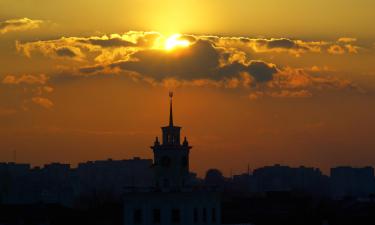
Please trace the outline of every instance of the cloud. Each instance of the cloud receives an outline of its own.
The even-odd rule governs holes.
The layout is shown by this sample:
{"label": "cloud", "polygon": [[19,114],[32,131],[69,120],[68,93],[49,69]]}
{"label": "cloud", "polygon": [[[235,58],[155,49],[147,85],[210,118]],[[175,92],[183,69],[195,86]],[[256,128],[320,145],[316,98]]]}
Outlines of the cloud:
{"label": "cloud", "polygon": [[69,42],[69,38],[63,38],[59,41],[39,41],[35,42],[23,43],[16,41],[16,47],[17,51],[27,56],[27,57],[31,57],[31,52],[39,52],[46,56],[53,58],[66,58],[81,61],[86,57],[82,52],[80,47],[65,43],[63,42]]}
{"label": "cloud", "polygon": [[254,53],[282,53],[284,52],[292,54],[290,55],[300,56],[305,53],[321,53],[324,46],[328,45],[328,42],[320,41],[312,41],[294,40],[286,38],[272,38],[268,39],[260,38],[236,37],[215,37],[217,38],[207,37],[211,40],[218,46],[228,47],[235,46],[240,49],[244,51],[250,51]]}
{"label": "cloud", "polygon": [[338,45],[333,45],[329,47],[327,51],[328,51],[328,53],[336,55],[341,55],[345,53],[345,49],[342,46]]}
{"label": "cloud", "polygon": [[346,50],[350,53],[357,54],[359,51],[360,47],[350,44],[346,44],[345,46]]}
{"label": "cloud", "polygon": [[41,20],[34,20],[27,18],[22,18],[20,19],[12,19],[1,22],[0,23],[0,34],[3,34],[14,31],[22,31],[34,29],[39,28],[39,26],[44,22]]}
{"label": "cloud", "polygon": [[171,51],[165,51],[165,41],[168,37],[156,32],[143,32],[131,31],[126,33],[86,37],[63,37],[59,39],[20,43],[16,42],[17,50],[29,57],[38,52],[47,57],[53,58],[57,60],[74,59],[74,63],[63,72],[65,79],[70,76],[73,80],[78,77],[95,77],[103,75],[124,75],[135,81],[141,81],[153,85],[158,85],[169,87],[190,86],[224,88],[228,89],[241,88],[251,91],[250,98],[254,99],[263,97],[284,98],[298,98],[315,96],[315,92],[329,90],[352,90],[361,92],[360,88],[348,80],[340,79],[333,72],[314,66],[307,68],[294,68],[288,65],[277,65],[272,62],[275,54],[284,52],[296,56],[300,56],[305,53],[322,54],[337,54],[358,53],[360,48],[355,45],[356,38],[341,38],[334,42],[326,41],[307,41],[284,38],[261,38],[213,36],[182,34],[180,38],[191,42],[188,48],[177,48]]}
{"label": "cloud", "polygon": [[51,109],[54,105],[53,103],[50,99],[42,97],[33,97],[32,100],[32,102],[42,107],[47,109]]}
{"label": "cloud", "polygon": [[265,95],[264,92],[260,91],[253,91],[255,92],[251,92],[248,96],[249,99],[252,100],[257,100],[261,98]]}
{"label": "cloud", "polygon": [[348,80],[338,78],[337,76],[326,74],[318,68],[314,67],[309,69],[303,68],[298,68],[286,67],[279,70],[277,74],[275,74],[274,79],[267,84],[269,89],[290,90],[296,90],[300,89],[312,91],[333,90],[343,90],[354,91],[358,93],[362,93],[365,91],[359,87],[354,83]]}
{"label": "cloud", "polygon": [[310,91],[306,90],[290,91],[292,90],[283,90],[279,92],[272,92],[268,94],[272,97],[281,98],[301,98],[312,97],[312,93]]}
{"label": "cloud", "polygon": [[[115,68],[119,68],[124,71],[133,71],[145,75],[150,76],[158,80],[170,77],[178,78],[183,80],[206,79],[219,80],[224,78],[237,76],[242,72],[247,72],[259,82],[265,82],[271,80],[273,75],[277,70],[275,65],[261,61],[254,60],[247,64],[237,61],[221,66],[220,61],[226,58],[226,53],[223,49],[214,47],[211,42],[204,40],[199,40],[188,48],[180,49],[172,53],[156,49],[138,51],[131,56],[131,60],[112,63],[110,67]],[[95,67],[94,70],[99,69],[99,67]]]}
{"label": "cloud", "polygon": [[79,51],[80,50],[76,50],[75,52],[74,48],[64,47],[60,47],[62,48],[58,48],[56,49],[56,53],[58,56],[65,57],[72,57],[72,58],[77,56],[79,54],[75,53]]}
{"label": "cloud", "polygon": [[306,90],[282,90],[278,91],[257,91],[251,92],[248,96],[249,99],[252,100],[258,100],[265,97],[278,98],[309,98],[313,96],[313,95],[310,91]]}
{"label": "cloud", "polygon": [[43,74],[36,75],[26,74],[21,75],[6,75],[0,82],[0,88],[5,96],[11,96],[14,101],[15,105],[12,105],[13,108],[19,108],[25,111],[29,110],[30,103],[36,104],[45,108],[49,109],[53,107],[53,103],[47,96],[53,92],[54,88],[48,84],[50,80],[50,76]]}
{"label": "cloud", "polygon": [[289,39],[283,38],[281,39],[272,39],[266,42],[267,43],[267,47],[272,49],[273,48],[285,48],[287,49],[296,48],[300,47],[295,42]]}
{"label": "cloud", "polygon": [[256,80],[260,82],[264,82],[269,81],[273,79],[273,76],[277,71],[276,65],[269,63],[268,63],[261,61],[251,61],[251,62],[247,67],[247,72],[253,76]]}
{"label": "cloud", "polygon": [[328,53],[336,55],[342,55],[346,53],[357,54],[361,48],[358,45],[357,47],[354,43],[358,40],[356,38],[346,37],[342,37],[337,40],[337,43],[330,45],[327,50]]}
{"label": "cloud", "polygon": [[91,38],[80,40],[83,43],[99,46],[106,48],[113,47],[125,47],[136,46],[136,43],[131,42],[123,39],[120,37],[114,37],[110,38],[106,37],[102,38],[93,37]]}
{"label": "cloud", "polygon": [[215,75],[215,71],[219,66],[220,50],[215,48],[209,41],[199,40],[188,48],[181,49],[177,51],[171,52],[163,51],[165,50],[153,49],[141,50],[131,55],[131,60],[112,63],[110,66],[119,68],[122,70],[132,71],[149,76],[159,80],[168,77],[173,77],[190,80],[197,78],[221,79]]}
{"label": "cloud", "polygon": [[339,38],[337,42],[346,43],[356,42],[358,40],[356,38],[348,37],[343,37]]}
{"label": "cloud", "polygon": [[142,48],[151,48],[155,43],[157,39],[161,37],[161,34],[154,32],[137,32],[131,31],[122,35],[118,34],[104,35],[100,37],[95,36],[89,37],[62,37],[58,39],[37,41],[33,42],[27,42],[23,43],[18,41],[16,43],[16,48],[18,52],[23,54],[28,57],[32,57],[32,53],[40,53],[46,57],[75,59],[81,61],[86,58],[93,58],[97,62],[106,63],[115,61],[116,60],[122,60],[127,59],[129,55]]}
{"label": "cloud", "polygon": [[22,76],[9,75],[5,76],[2,81],[3,84],[13,85],[20,84],[28,84],[33,85],[31,84],[41,85],[45,84],[48,81],[49,77],[43,74],[39,74],[41,75],[20,75]]}
{"label": "cloud", "polygon": [[84,67],[79,68],[79,72],[83,73],[84,74],[91,74],[97,72],[102,71],[106,68],[104,66],[100,65],[96,65],[92,66]]}
{"label": "cloud", "polygon": [[268,39],[262,38],[234,37],[205,37],[203,36],[199,38],[205,38],[212,41],[216,46],[221,47],[235,47],[244,51],[249,51],[253,53],[288,53],[297,57],[299,57],[307,53],[323,54],[326,53],[333,54],[338,52],[340,47],[343,51],[338,54],[353,53],[358,53],[360,47],[353,44],[358,40],[355,38],[350,38],[346,37],[340,38],[335,42],[318,40],[319,41],[307,41],[295,39],[283,38],[272,38]]}
{"label": "cloud", "polygon": [[[130,58],[135,56],[147,58],[146,54],[155,55],[161,59],[163,55],[167,58],[168,56],[166,52],[160,50],[164,49],[164,44],[168,37],[156,32],[130,31],[123,34],[112,34],[100,36],[82,37],[62,37],[58,39],[22,43],[17,40],[16,45],[17,51],[29,57],[34,53],[38,52],[45,56],[57,59],[61,58],[72,59],[79,61],[85,60],[108,64],[114,63],[118,61],[130,61]],[[296,39],[282,38],[271,38],[269,39],[261,38],[213,36],[182,34],[180,39],[188,40],[192,44],[190,48],[194,48],[197,52],[199,47],[209,50],[209,44],[213,47],[216,52],[220,51],[221,62],[227,56],[227,60],[238,61],[245,64],[250,62],[247,56],[261,54],[288,53],[298,57],[306,53],[312,53],[321,54],[325,53],[334,54],[357,53],[361,47],[354,45],[356,38],[340,38],[336,42],[322,41],[305,41]]]}
{"label": "cloud", "polygon": [[247,65],[245,65],[239,62],[235,62],[227,65],[218,69],[216,72],[226,77],[229,76],[233,76],[238,74],[241,72],[246,72],[252,76],[257,82],[265,82],[269,81],[273,79],[273,75],[277,72],[277,68],[276,65],[262,61],[258,60],[253,60]]}

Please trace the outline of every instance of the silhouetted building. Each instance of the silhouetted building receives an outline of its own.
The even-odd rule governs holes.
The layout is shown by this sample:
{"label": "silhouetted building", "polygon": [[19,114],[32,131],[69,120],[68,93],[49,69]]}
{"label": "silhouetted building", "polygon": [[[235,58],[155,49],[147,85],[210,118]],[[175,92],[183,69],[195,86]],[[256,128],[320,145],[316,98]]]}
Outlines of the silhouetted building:
{"label": "silhouetted building", "polygon": [[78,186],[79,184],[77,179],[76,179],[74,171],[71,169],[69,164],[53,163],[44,165],[43,169],[36,169],[32,171],[32,179],[34,179],[30,184],[39,184],[39,191],[33,192],[38,195],[40,202],[49,203],[59,203],[64,205],[71,206],[79,193]]}
{"label": "silhouetted building", "polygon": [[235,175],[233,176],[230,188],[229,189],[230,191],[241,192],[253,192],[251,193],[258,192],[255,177],[248,173],[243,173],[245,174]]}
{"label": "silhouetted building", "polygon": [[161,224],[165,225],[174,224],[183,224],[187,225],[194,224],[221,224],[220,200],[217,192],[203,187],[196,187],[192,185],[191,177],[189,171],[189,153],[191,148],[185,136],[182,144],[180,140],[180,133],[181,127],[174,126],[173,122],[172,103],[172,94],[170,94],[170,114],[169,125],[162,128],[162,143],[157,137],[152,148],[154,155],[154,162],[153,166],[155,174],[155,185],[151,187],[142,189],[130,187],[126,188],[127,192],[124,197],[124,225],[143,224]]}
{"label": "silhouetted building", "polygon": [[143,187],[152,185],[154,180],[152,166],[152,160],[136,158],[125,160],[103,160],[91,162],[80,163],[77,168],[71,168],[69,164],[53,163],[44,165],[42,168],[38,167],[31,168],[29,164],[4,163],[0,163],[0,203],[9,204],[57,203],[67,206],[73,206],[76,201],[82,197],[91,197],[97,195],[105,195],[120,199],[122,195],[124,186],[128,186]]}
{"label": "silhouetted building", "polygon": [[282,166],[277,164],[273,166],[269,166],[261,168],[254,170],[253,175],[255,180],[256,186],[256,190],[259,192],[289,191],[301,191],[319,195],[327,195],[328,179],[323,175],[319,169],[315,168],[300,167],[296,168],[292,168],[287,166]]}
{"label": "silhouetted building", "polygon": [[4,163],[0,163],[0,202],[5,203],[17,204],[31,201],[31,196],[30,196],[27,188],[28,184],[28,180],[30,176],[30,165],[28,164]]}
{"label": "silhouetted building", "polygon": [[336,198],[351,197],[369,197],[369,195],[375,193],[375,189],[374,170],[372,167],[356,168],[350,167],[337,167],[331,169],[331,193],[332,197]]}
{"label": "silhouetted building", "polygon": [[79,164],[76,170],[80,183],[81,192],[86,194],[91,193],[109,193],[115,196],[120,197],[123,191],[123,186],[147,187],[153,184],[152,159],[142,159],[135,157],[136,158],[125,160],[114,160],[110,159],[106,160],[91,161]]}

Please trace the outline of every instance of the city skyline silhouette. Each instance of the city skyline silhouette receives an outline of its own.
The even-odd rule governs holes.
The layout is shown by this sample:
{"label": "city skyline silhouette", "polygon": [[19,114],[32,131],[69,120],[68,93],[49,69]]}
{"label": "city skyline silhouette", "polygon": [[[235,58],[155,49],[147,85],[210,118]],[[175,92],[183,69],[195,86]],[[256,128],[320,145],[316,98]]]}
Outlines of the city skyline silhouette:
{"label": "city skyline silhouette", "polygon": [[69,0],[59,1],[37,0],[0,0],[0,225],[43,224],[142,225],[221,225],[349,225],[353,224],[372,225],[375,220],[375,139],[375,32],[373,28],[375,0],[313,0],[297,1],[201,0],[136,0]]}
{"label": "city skyline silhouette", "polygon": [[[285,222],[300,221],[316,224],[328,222],[343,221],[342,218],[334,218],[332,213],[325,214],[319,211],[326,207],[330,210],[346,210],[328,205],[338,202],[358,200],[358,205],[362,201],[373,202],[375,191],[375,176],[373,167],[356,168],[344,166],[332,168],[329,176],[323,174],[318,168],[304,167],[290,167],[277,164],[256,169],[242,173],[225,177],[220,170],[213,168],[207,170],[204,178],[199,178],[190,168],[190,151],[192,147],[185,136],[181,141],[180,131],[182,127],[175,125],[173,110],[173,92],[169,92],[169,119],[166,126],[161,127],[162,135],[160,139],[157,135],[152,146],[153,159],[142,159],[138,157],[124,160],[100,160],[83,162],[73,169],[69,164],[55,163],[46,164],[42,167],[31,167],[30,164],[11,163],[0,163],[0,205],[11,213],[0,217],[0,221],[10,224],[18,224],[13,221],[54,221],[65,214],[62,209],[78,210],[91,210],[97,206],[102,214],[108,210],[115,210],[105,216],[111,216],[110,223],[127,225],[140,224],[209,224],[257,222],[264,224],[272,224],[281,220]],[[312,216],[307,220],[304,212],[294,212],[290,209],[281,218],[277,212],[286,204],[302,204],[306,207],[312,207],[306,198],[321,202],[322,206],[311,209],[318,215]],[[255,210],[245,201],[256,202],[261,201],[265,208],[260,212],[248,216],[247,212]],[[22,211],[41,205],[45,208],[56,211],[47,213],[37,209],[32,217]],[[84,214],[78,213],[67,218],[77,220],[86,220]],[[8,206],[17,206],[22,213],[18,214]],[[262,216],[268,213],[275,216],[275,220]],[[371,214],[364,214],[363,221]],[[352,219],[344,219],[347,222],[352,223]],[[280,198],[287,202],[280,204]],[[97,220],[95,215],[89,218]]]}
{"label": "city skyline silhouette", "polygon": [[[230,177],[236,174],[246,173],[247,170],[249,173],[251,166],[249,163],[241,166],[244,170],[237,170],[235,173],[231,167],[228,172],[228,170],[224,171],[225,174]],[[324,174],[329,175],[331,168],[336,167],[358,167],[356,168],[365,167],[370,167],[373,165],[367,164],[360,165],[355,166],[348,164],[344,164],[340,165],[331,165],[328,169],[324,170],[323,171]],[[174,127],[173,126],[174,122],[173,124],[172,99],[174,94],[173,91],[169,91],[170,102],[169,103],[169,125],[166,127],[170,126]],[[116,159],[109,157],[106,158],[89,160],[85,160],[80,162],[77,162],[76,166],[77,166],[85,161],[92,162],[90,161],[117,160],[123,160],[120,158],[121,159]],[[12,152],[12,156],[13,160],[3,161],[6,162],[12,163],[17,163],[17,150],[13,148]],[[266,164],[258,167],[261,167],[270,166],[275,165],[277,166],[283,163],[281,163],[277,161],[274,162],[269,163],[271,164]],[[51,161],[53,162],[48,162],[44,164],[38,165],[34,165],[34,167],[43,167],[43,165],[46,165],[56,163],[62,163],[58,161]],[[135,155],[129,157],[128,159],[134,158],[140,158],[140,155],[136,154],[141,152],[143,151],[138,151]],[[301,164],[296,164],[298,165],[294,165],[294,167],[305,167],[305,165]],[[29,164],[31,163],[26,161],[24,162],[19,162],[22,164]],[[211,168],[207,168],[206,171],[214,168],[218,168],[214,166]],[[159,141],[158,136],[155,141]],[[71,164],[68,162],[63,162],[66,164]],[[306,166],[309,167],[314,168],[314,166]],[[200,177],[204,176],[203,172]],[[284,165],[288,166],[289,165],[285,164]],[[126,146],[123,147],[126,149]],[[22,153],[22,149],[18,149],[21,150]],[[180,140],[177,141],[180,142]],[[147,147],[144,148],[147,149]],[[186,140],[186,135],[185,138]],[[164,141],[166,140],[161,140]],[[252,168],[255,169],[257,168]]]}

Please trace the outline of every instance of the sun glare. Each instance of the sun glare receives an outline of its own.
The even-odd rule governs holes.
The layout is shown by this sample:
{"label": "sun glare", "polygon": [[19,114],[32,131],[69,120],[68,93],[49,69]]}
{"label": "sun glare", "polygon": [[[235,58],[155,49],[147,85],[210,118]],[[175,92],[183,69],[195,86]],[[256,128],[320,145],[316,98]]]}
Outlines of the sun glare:
{"label": "sun glare", "polygon": [[181,34],[174,34],[167,38],[166,42],[165,40],[165,44],[164,48],[168,51],[178,47],[188,47],[190,44],[191,43],[187,40],[179,39],[181,38]]}

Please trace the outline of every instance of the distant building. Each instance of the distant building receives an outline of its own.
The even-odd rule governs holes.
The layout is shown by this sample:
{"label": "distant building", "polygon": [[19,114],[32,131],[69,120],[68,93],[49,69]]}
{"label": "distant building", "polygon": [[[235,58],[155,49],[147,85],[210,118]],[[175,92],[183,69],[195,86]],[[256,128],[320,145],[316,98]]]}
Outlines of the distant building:
{"label": "distant building", "polygon": [[151,186],[153,182],[152,159],[141,159],[136,157],[132,159],[122,160],[114,160],[110,159],[106,160],[91,161],[79,164],[76,170],[80,183],[81,192],[85,194],[94,193],[111,193],[112,195],[120,197],[123,191],[123,186],[146,187]]}
{"label": "distant building", "polygon": [[283,166],[276,164],[276,165],[255,169],[253,175],[254,181],[256,185],[255,189],[259,192],[290,191],[299,191],[306,192],[311,194],[324,195],[326,194],[327,184],[327,178],[323,175],[319,169],[315,168],[300,167],[296,168],[292,168],[287,166]]}
{"label": "distant building", "polygon": [[256,180],[255,180],[254,176],[248,173],[243,173],[245,174],[235,175],[234,175],[232,179],[230,191],[240,192],[251,192],[253,193],[258,191],[257,186]]}
{"label": "distant building", "polygon": [[30,197],[27,187],[28,185],[28,180],[30,173],[30,165],[28,164],[4,163],[0,163],[0,202],[5,203],[10,203],[15,204],[27,202],[30,202],[31,195]]}
{"label": "distant building", "polygon": [[331,193],[333,198],[354,197],[369,197],[370,194],[375,194],[374,168],[370,167],[359,168],[347,167],[337,167],[331,169]]}
{"label": "distant building", "polygon": [[84,163],[80,163],[77,168],[71,168],[69,164],[53,163],[44,165],[41,169],[40,167],[31,168],[29,164],[4,163],[0,163],[0,203],[7,204],[22,204],[45,203],[58,203],[67,206],[73,206],[76,201],[83,197],[91,197],[100,195],[105,196],[111,196],[114,198],[121,198],[124,186],[147,187],[153,184],[154,179],[153,177],[152,160],[148,159],[141,159],[136,157],[132,159],[122,160],[102,160]]}
{"label": "distant building", "polygon": [[[39,189],[39,201],[46,203],[60,203],[64,205],[72,205],[77,194],[78,194],[74,186],[78,185],[74,181],[72,172],[69,164],[53,163],[49,164],[45,164],[43,169],[37,170],[33,170],[32,174],[35,179],[31,184],[40,184]],[[37,191],[33,193],[38,193]]]}
{"label": "distant building", "polygon": [[189,170],[189,155],[191,147],[185,137],[181,145],[180,136],[181,127],[174,126],[173,122],[172,103],[172,95],[171,93],[170,108],[170,114],[169,125],[162,128],[162,143],[157,137],[152,148],[154,155],[154,160],[153,167],[155,175],[155,182],[153,186],[148,188],[139,188],[127,187],[124,199],[124,225],[143,224],[161,224],[165,225],[174,224],[182,224],[186,225],[195,224],[221,224],[220,198],[217,192],[203,187],[197,187],[192,184],[191,176]]}

